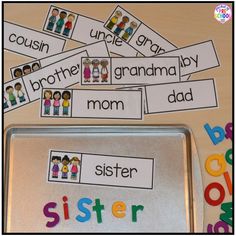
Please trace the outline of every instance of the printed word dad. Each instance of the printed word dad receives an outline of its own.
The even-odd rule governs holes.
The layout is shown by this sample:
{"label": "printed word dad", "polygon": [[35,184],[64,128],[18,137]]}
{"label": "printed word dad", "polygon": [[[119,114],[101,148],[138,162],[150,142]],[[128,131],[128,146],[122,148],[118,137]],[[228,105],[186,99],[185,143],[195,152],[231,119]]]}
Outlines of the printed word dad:
{"label": "printed word dad", "polygon": [[[75,218],[78,222],[82,222],[83,223],[89,221],[91,218],[91,210],[87,207],[93,203],[93,201],[89,198],[82,198],[78,201],[77,206],[78,210],[83,214],[78,214]],[[44,215],[49,218],[53,218],[53,221],[47,221],[46,226],[50,228],[55,226],[59,223],[60,219],[60,218],[59,214],[54,211],[53,213],[50,209],[54,209],[58,206],[56,202],[49,202],[44,206],[43,211]],[[123,201],[118,201],[113,203],[112,208],[111,206],[112,215],[117,218],[124,218],[126,215],[126,205]],[[105,208],[103,204],[100,203],[100,199],[98,198],[99,199],[95,199],[95,203],[93,207],[92,205],[92,211],[96,212],[97,223],[102,223],[102,212]],[[63,209],[64,217],[65,221],[70,219],[69,208],[67,201],[68,201],[68,197],[67,196],[63,196],[62,201],[63,199]],[[139,205],[133,205],[131,206],[132,216],[132,222],[137,222],[137,215],[138,211],[143,211],[144,207],[145,206]]]}

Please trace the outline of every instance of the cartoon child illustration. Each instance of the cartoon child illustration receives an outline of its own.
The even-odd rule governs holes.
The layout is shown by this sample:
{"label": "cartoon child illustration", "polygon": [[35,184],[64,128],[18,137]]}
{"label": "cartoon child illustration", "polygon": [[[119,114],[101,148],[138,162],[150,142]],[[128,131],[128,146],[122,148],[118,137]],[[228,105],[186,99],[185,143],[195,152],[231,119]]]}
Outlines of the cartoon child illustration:
{"label": "cartoon child illustration", "polygon": [[16,83],[14,87],[17,92],[17,96],[19,99],[20,103],[24,102],[25,101],[24,92],[22,91],[22,87],[21,83]]}
{"label": "cartoon child illustration", "polygon": [[52,31],[55,23],[56,21],[56,17],[58,16],[59,12],[60,11],[56,8],[55,7],[52,11],[51,15],[48,21],[49,21],[47,26],[47,30]]}
{"label": "cartoon child illustration", "polygon": [[66,155],[65,155],[62,160],[62,163],[63,165],[61,169],[62,175],[62,179],[67,179],[68,178],[68,174],[69,170],[68,165],[70,161],[68,156]]}
{"label": "cartoon child illustration", "polygon": [[40,67],[39,63],[33,63],[32,66],[32,70],[34,71],[36,71],[41,68]]}
{"label": "cartoon child illustration", "polygon": [[99,82],[99,73],[100,75],[99,68],[98,67],[100,63],[98,59],[93,59],[95,60],[92,60],[93,69],[92,70],[93,82]]}
{"label": "cartoon child illustration", "polygon": [[27,74],[31,73],[31,67],[29,65],[26,65],[23,67],[23,71],[24,75],[28,75]]}
{"label": "cartoon child illustration", "polygon": [[100,82],[107,82],[108,74],[107,64],[108,66],[108,60],[104,59],[102,61],[101,59],[101,63],[100,61],[102,67],[101,70],[101,75],[102,81]]}
{"label": "cartoon child illustration", "polygon": [[83,71],[84,75],[84,82],[90,82],[91,74],[90,66],[91,64],[91,60],[87,58],[83,61],[84,69],[84,73]]}
{"label": "cartoon child illustration", "polygon": [[119,11],[116,11],[114,16],[110,19],[110,21],[107,25],[106,27],[111,30],[113,29],[111,28],[113,28],[116,23],[117,25],[118,19],[122,16],[122,12],[118,10]]}
{"label": "cartoon child illustration", "polygon": [[72,28],[72,22],[74,21],[75,17],[75,15],[71,14],[69,14],[67,18],[67,21],[64,28],[63,35],[68,36],[69,36],[70,31]]}
{"label": "cartoon child illustration", "polygon": [[50,90],[45,90],[44,93],[44,114],[50,115],[51,100],[52,98],[52,91]]}
{"label": "cartoon child illustration", "polygon": [[9,107],[8,104],[7,98],[4,96],[4,109],[8,108]]}
{"label": "cartoon child illustration", "polygon": [[13,73],[15,78],[18,78],[22,76],[23,74],[22,70],[20,68],[16,68],[14,71],[14,73]]}
{"label": "cartoon child illustration", "polygon": [[78,157],[73,157],[70,161],[71,165],[72,163],[71,172],[71,178],[72,180],[76,180],[77,178],[78,170],[78,166],[80,163],[80,161]]}
{"label": "cartoon child illustration", "polygon": [[59,165],[61,161],[61,157],[59,156],[52,156],[52,160],[53,166],[51,170],[52,172],[52,178],[58,178],[59,169]]}
{"label": "cartoon child illustration", "polygon": [[137,23],[133,21],[129,24],[131,25],[127,28],[122,36],[122,40],[123,38],[126,42],[127,41],[129,37],[133,34],[134,29],[137,27]]}
{"label": "cartoon child illustration", "polygon": [[129,17],[125,16],[122,18],[122,20],[117,26],[114,32],[114,34],[119,35],[120,34],[122,30],[124,30],[126,23],[130,22],[129,21]]}
{"label": "cartoon child illustration", "polygon": [[65,11],[61,11],[59,17],[60,15],[60,19],[56,22],[56,27],[55,32],[60,34],[63,26],[65,22],[64,21],[65,17],[66,19],[67,13]]}
{"label": "cartoon child illustration", "polygon": [[64,91],[62,94],[62,98],[64,99],[62,104],[63,108],[63,115],[68,115],[69,111],[70,102],[69,102],[71,95],[72,94],[68,91]]}
{"label": "cartoon child illustration", "polygon": [[54,100],[53,105],[54,108],[53,115],[59,115],[59,109],[60,105],[61,93],[59,91],[55,91],[53,95]]}
{"label": "cartoon child illustration", "polygon": [[6,91],[8,95],[10,103],[11,103],[11,106],[13,106],[17,104],[16,99],[16,98],[13,92],[14,92],[14,90],[12,86],[8,86],[7,88],[6,86]]}

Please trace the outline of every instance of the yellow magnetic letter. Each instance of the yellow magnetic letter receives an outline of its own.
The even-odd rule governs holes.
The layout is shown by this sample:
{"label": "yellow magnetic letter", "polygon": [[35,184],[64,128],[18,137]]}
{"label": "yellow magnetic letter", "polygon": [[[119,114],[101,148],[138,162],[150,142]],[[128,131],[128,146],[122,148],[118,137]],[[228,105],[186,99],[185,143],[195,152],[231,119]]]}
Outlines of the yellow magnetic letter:
{"label": "yellow magnetic letter", "polygon": [[125,217],[126,205],[124,202],[118,201],[116,203],[115,201],[113,205],[112,206],[112,212],[114,216],[118,218],[122,218]]}

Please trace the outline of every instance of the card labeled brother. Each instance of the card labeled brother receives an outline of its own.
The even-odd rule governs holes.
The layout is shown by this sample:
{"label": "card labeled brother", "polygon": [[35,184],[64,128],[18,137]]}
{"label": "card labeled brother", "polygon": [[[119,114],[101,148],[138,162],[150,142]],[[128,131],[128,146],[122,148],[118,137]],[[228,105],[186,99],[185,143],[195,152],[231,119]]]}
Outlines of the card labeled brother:
{"label": "card labeled brother", "polygon": [[4,202],[4,231],[10,233],[59,233],[110,232],[117,233],[128,232],[179,233],[202,232],[203,228],[203,206],[201,176],[199,162],[193,137],[189,129],[182,126],[29,126],[19,126],[6,129],[5,134]]}

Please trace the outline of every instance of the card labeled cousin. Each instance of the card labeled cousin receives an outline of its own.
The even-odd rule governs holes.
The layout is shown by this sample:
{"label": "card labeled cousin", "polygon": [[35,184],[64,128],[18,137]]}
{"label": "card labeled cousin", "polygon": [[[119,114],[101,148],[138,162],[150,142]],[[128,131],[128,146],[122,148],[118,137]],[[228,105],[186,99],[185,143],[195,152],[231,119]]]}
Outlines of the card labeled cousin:
{"label": "card labeled cousin", "polygon": [[178,56],[180,59],[180,64],[181,76],[185,76],[188,75],[202,71],[220,66],[219,60],[217,56],[215,48],[212,40],[208,40],[210,41],[207,41],[192,45],[181,48],[162,54],[161,56]]}
{"label": "card labeled cousin", "polygon": [[120,187],[147,189],[153,189],[153,178],[154,158],[149,158],[131,157],[96,154],[92,154],[75,152],[54,150],[49,151],[48,169],[47,178],[48,182],[53,183],[81,184]]}
{"label": "card labeled cousin", "polygon": [[143,120],[143,103],[142,92],[141,90],[135,91],[107,90],[96,90],[88,89],[84,90],[76,89],[65,89],[45,88],[42,90],[41,101],[41,117],[60,118],[83,118],[106,119],[126,119]]}
{"label": "card labeled cousin", "polygon": [[[87,51],[82,51],[84,52],[79,53],[47,66],[34,72],[34,73],[29,74],[17,79],[4,83],[4,95],[6,98],[6,103],[9,105],[4,109],[4,113],[5,113],[37,100],[40,99],[41,93],[41,88],[46,87],[52,88],[51,87],[65,88],[71,86],[80,82],[80,71],[81,67],[80,63],[81,61],[81,57],[88,56]],[[13,87],[15,87],[17,82],[22,83],[22,91],[19,96],[17,89]],[[28,99],[23,99],[22,97],[22,102],[17,102],[15,98],[22,96],[22,92],[27,95]],[[9,86],[11,87],[9,91]]]}
{"label": "card labeled cousin", "polygon": [[189,110],[201,109],[205,109],[218,107],[217,96],[216,91],[215,84],[213,79],[206,79],[204,80],[179,82],[177,83],[171,83],[155,85],[145,85],[146,95],[146,102],[147,114],[158,113],[173,112]]}
{"label": "card labeled cousin", "polygon": [[90,44],[77,48],[65,51],[58,54],[55,54],[51,56],[42,58],[38,60],[36,60],[23,64],[14,67],[10,69],[12,78],[15,79],[27,74],[34,72],[39,69],[49,65],[56,62],[64,59],[77,53],[79,53],[85,50],[86,50],[89,56],[94,56],[109,57],[109,52],[107,48],[106,42],[104,40],[102,41]]}
{"label": "card labeled cousin", "polygon": [[134,48],[125,43],[119,38],[110,33],[107,29],[104,29],[102,21],[98,20],[72,12],[69,10],[65,9],[55,6],[51,5],[44,23],[43,30],[52,34],[59,36],[79,42],[88,44],[89,43],[93,43],[104,39],[107,43],[109,50],[113,53],[123,56],[136,56],[137,52]]}
{"label": "card labeled cousin", "polygon": [[26,56],[37,59],[61,52],[63,51],[65,44],[66,40],[37,31],[33,29],[27,28],[10,22],[4,21],[4,49],[20,54]]}
{"label": "card labeled cousin", "polygon": [[145,56],[152,56],[166,52],[178,48],[158,33],[153,30],[146,25],[140,20],[124,9],[120,6],[117,6],[108,19],[104,25],[105,28],[134,48],[138,51]]}
{"label": "card labeled cousin", "polygon": [[156,57],[148,58],[138,57],[120,58],[116,57],[112,58],[96,57],[89,57],[87,58],[83,58],[81,63],[82,67],[81,74],[81,85],[115,85],[146,84],[152,84],[172,82],[176,82],[180,81],[180,65],[178,57]]}

